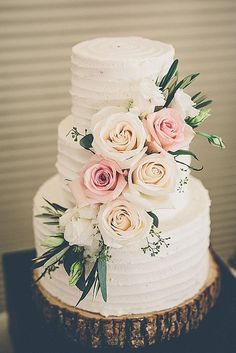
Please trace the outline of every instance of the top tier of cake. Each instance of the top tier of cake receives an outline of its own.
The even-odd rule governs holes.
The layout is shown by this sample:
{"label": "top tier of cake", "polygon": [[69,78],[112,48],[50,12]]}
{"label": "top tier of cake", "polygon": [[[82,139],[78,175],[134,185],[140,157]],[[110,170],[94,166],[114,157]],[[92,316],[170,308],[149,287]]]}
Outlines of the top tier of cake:
{"label": "top tier of cake", "polygon": [[72,115],[77,118],[86,119],[90,119],[92,115],[105,106],[114,105],[118,106],[120,105],[125,106],[132,97],[132,87],[139,81],[145,78],[149,78],[153,80],[164,75],[172,63],[174,55],[174,48],[170,45],[157,41],[146,39],[139,37],[113,37],[111,38],[99,38],[79,43],[72,48],[72,85],[71,89],[72,101]]}

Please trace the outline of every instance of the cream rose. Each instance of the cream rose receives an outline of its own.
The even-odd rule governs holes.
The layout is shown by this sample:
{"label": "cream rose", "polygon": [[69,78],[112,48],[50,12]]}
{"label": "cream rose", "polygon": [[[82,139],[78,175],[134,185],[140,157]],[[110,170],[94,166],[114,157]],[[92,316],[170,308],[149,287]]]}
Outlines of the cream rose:
{"label": "cream rose", "polygon": [[194,117],[198,115],[199,114],[199,110],[194,107],[194,102],[190,99],[192,98],[181,89],[178,89],[175,94],[174,97],[174,98],[171,104],[171,107],[177,110],[183,119],[184,119],[187,117]]}
{"label": "cream rose", "polygon": [[128,168],[138,160],[140,159],[145,152],[147,148],[144,147],[146,139],[146,133],[142,123],[136,114],[124,110],[124,109],[117,107],[105,107],[93,116],[91,126],[92,133],[94,138],[93,143],[94,151],[98,154],[118,162],[122,169]]}
{"label": "cream rose", "polygon": [[97,213],[97,207],[84,207],[80,209],[75,207],[76,208],[68,209],[59,219],[59,225],[62,231],[64,231],[64,237],[66,241],[68,241],[69,245],[87,246],[91,246],[93,241],[94,227],[95,220]]}
{"label": "cream rose", "polygon": [[123,193],[125,198],[131,202],[143,208],[148,211],[151,211],[162,208],[173,208],[171,197],[172,194],[175,190],[178,178],[178,169],[177,164],[171,156],[164,152],[162,153],[156,153],[147,155],[140,160],[135,166],[130,169],[128,177],[128,187]]}
{"label": "cream rose", "polygon": [[120,198],[116,200],[101,206],[98,215],[98,226],[102,236],[105,244],[115,248],[119,248],[135,244],[140,241],[148,235],[150,231],[153,221],[146,211],[136,205],[131,203],[124,199]]}

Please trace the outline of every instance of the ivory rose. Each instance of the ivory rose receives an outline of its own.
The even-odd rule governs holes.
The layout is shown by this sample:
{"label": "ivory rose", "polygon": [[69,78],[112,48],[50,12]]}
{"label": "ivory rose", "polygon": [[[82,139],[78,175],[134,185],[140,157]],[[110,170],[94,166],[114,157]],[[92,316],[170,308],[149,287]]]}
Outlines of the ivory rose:
{"label": "ivory rose", "polygon": [[146,132],[141,121],[136,114],[123,109],[119,107],[105,107],[93,116],[92,121],[91,128],[94,139],[93,142],[93,147],[96,154],[100,154],[108,158],[118,162],[122,169],[128,168],[139,159],[140,159],[145,152],[147,148],[144,147],[146,140]]}
{"label": "ivory rose", "polygon": [[134,89],[133,98],[133,108],[131,108],[131,111],[136,111],[141,115],[147,115],[145,114],[150,113],[154,112],[155,107],[158,106],[164,106],[165,102],[164,96],[159,87],[157,87],[154,81],[150,79],[143,79],[135,85]]}
{"label": "ivory rose", "polygon": [[125,187],[127,183],[121,168],[116,162],[112,160],[106,159],[100,156],[94,156],[79,172],[79,178],[67,183],[76,201],[77,207],[82,207],[89,204],[104,203],[108,202],[117,198],[121,193]]}
{"label": "ivory rose", "polygon": [[194,102],[190,99],[192,98],[181,89],[178,89],[175,94],[174,97],[174,98],[171,104],[171,107],[177,110],[183,119],[184,119],[187,117],[194,117],[198,115],[199,114],[199,110],[194,107]]}
{"label": "ivory rose", "polygon": [[171,197],[172,194],[175,190],[178,177],[178,169],[177,164],[172,157],[165,152],[160,153],[153,153],[142,158],[135,166],[130,169],[128,177],[128,187],[124,193],[124,197],[131,202],[143,208],[148,211],[151,211],[162,208],[173,208]]}
{"label": "ivory rose", "polygon": [[164,108],[159,111],[155,113],[148,114],[144,123],[149,134],[148,143],[148,150],[152,152],[158,152],[163,149],[167,151],[175,151],[179,149],[187,148],[192,140],[194,136],[194,132],[192,128],[188,125],[187,125],[178,112],[178,111],[172,108]]}
{"label": "ivory rose", "polygon": [[95,220],[97,213],[97,207],[85,207],[80,209],[76,207],[75,208],[69,209],[59,218],[59,225],[63,232],[64,230],[64,237],[66,241],[68,241],[69,245],[87,246],[91,246],[93,241],[94,226]]}
{"label": "ivory rose", "polygon": [[107,204],[101,205],[98,215],[98,226],[102,236],[105,244],[115,248],[119,248],[135,244],[145,238],[149,234],[153,221],[146,211],[136,205],[131,203],[124,199],[119,198]]}

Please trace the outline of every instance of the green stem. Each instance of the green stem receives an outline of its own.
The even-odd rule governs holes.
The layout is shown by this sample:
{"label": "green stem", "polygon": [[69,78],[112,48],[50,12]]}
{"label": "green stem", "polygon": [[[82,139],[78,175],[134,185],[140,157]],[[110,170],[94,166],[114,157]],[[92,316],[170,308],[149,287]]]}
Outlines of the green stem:
{"label": "green stem", "polygon": [[196,135],[197,134],[204,137],[208,138],[210,135],[206,133],[198,131],[196,131]]}

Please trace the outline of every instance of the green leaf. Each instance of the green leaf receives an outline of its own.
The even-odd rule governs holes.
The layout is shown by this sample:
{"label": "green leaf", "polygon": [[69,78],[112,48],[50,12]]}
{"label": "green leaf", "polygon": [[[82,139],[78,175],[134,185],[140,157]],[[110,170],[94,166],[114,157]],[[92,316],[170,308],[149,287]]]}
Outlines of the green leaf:
{"label": "green leaf", "polygon": [[88,134],[86,135],[80,139],[80,145],[84,148],[88,150],[90,150],[91,147],[92,149],[93,136],[92,134]]}
{"label": "green leaf", "polygon": [[63,248],[66,246],[64,245],[62,246],[57,247],[59,248],[52,248],[45,252],[40,256],[33,259],[32,260],[33,264],[33,268],[38,268],[44,265],[49,258],[53,256],[57,253]]}
{"label": "green leaf", "polygon": [[146,212],[152,217],[153,221],[153,225],[158,228],[159,224],[159,220],[157,216],[156,217],[156,213],[155,215],[154,213],[150,211],[151,212]]}
{"label": "green leaf", "polygon": [[107,299],[107,284],[106,280],[107,276],[107,265],[105,256],[102,256],[98,258],[98,267],[97,272],[98,270],[98,276],[99,284],[100,286],[103,299],[106,303]]}
{"label": "green leaf", "polygon": [[195,98],[194,104],[195,102],[195,106],[196,106],[200,103],[206,100],[207,96],[205,95],[200,95],[196,100]]}
{"label": "green leaf", "polygon": [[93,285],[95,281],[95,276],[97,269],[98,263],[98,259],[97,259],[85,282],[85,286],[81,296],[79,300],[76,305],[76,306],[86,297]]}
{"label": "green leaf", "polygon": [[100,288],[100,284],[98,279],[98,275],[97,275],[94,283],[93,292],[93,298],[97,298],[96,297]]}
{"label": "green leaf", "polygon": [[202,124],[210,115],[210,109],[202,109],[197,116],[193,117],[189,117],[185,119],[185,122],[194,129],[195,128]]}
{"label": "green leaf", "polygon": [[195,106],[196,109],[200,109],[212,103],[212,100],[208,100],[204,101],[200,103]]}
{"label": "green leaf", "polygon": [[53,221],[49,222],[43,222],[43,224],[50,225],[59,225],[59,221]]}
{"label": "green leaf", "polygon": [[187,76],[178,83],[170,92],[167,98],[165,105],[165,107],[168,107],[169,103],[170,104],[173,99],[175,94],[178,89],[183,89],[190,85],[195,78],[199,75],[199,73],[195,73]]}
{"label": "green leaf", "polygon": [[194,95],[191,97],[191,99],[194,103],[195,101],[195,100],[201,93],[201,91],[198,92]]}
{"label": "green leaf", "polygon": [[48,268],[46,268],[35,281],[35,283],[36,283],[42,279],[40,278],[43,278],[46,274],[48,272]]}
{"label": "green leaf", "polygon": [[81,275],[79,279],[76,284],[76,286],[79,290],[83,291],[85,287],[85,267],[83,264],[83,270]]}
{"label": "green leaf", "polygon": [[79,136],[83,135],[79,133],[77,129],[77,127],[73,127],[67,134],[66,137],[69,136],[70,133],[72,138],[76,143],[78,140],[78,136]]}
{"label": "green leaf", "polygon": [[69,280],[69,284],[73,286],[77,283],[83,271],[83,265],[81,261],[77,261],[73,263],[70,268]]}
{"label": "green leaf", "polygon": [[191,156],[197,160],[198,160],[197,156],[192,152],[188,150],[180,150],[182,149],[172,152],[174,151],[168,151],[169,154],[176,156],[186,155],[190,155]]}
{"label": "green leaf", "polygon": [[53,256],[49,258],[44,265],[45,269],[46,268],[58,262],[65,254],[68,251],[69,247],[70,246],[67,246],[61,250]]}
{"label": "green leaf", "polygon": [[56,203],[52,203],[46,199],[44,197],[44,199],[51,207],[57,211],[63,212],[63,214],[66,210],[67,212],[67,208],[64,207]]}
{"label": "green leaf", "polygon": [[178,81],[178,72],[176,72],[176,73],[171,79],[168,83],[168,85],[167,85],[165,90],[163,92],[164,97],[168,96],[168,94],[166,96],[165,91],[166,89],[168,92],[169,93],[172,89],[174,89]]}
{"label": "green leaf", "polygon": [[160,82],[159,86],[161,89],[163,91],[170,81],[175,74],[177,70],[178,64],[178,59],[175,59],[168,71],[166,75],[164,76]]}
{"label": "green leaf", "polygon": [[64,240],[64,233],[55,233],[51,236],[63,238]]}
{"label": "green leaf", "polygon": [[221,137],[220,137],[216,135],[206,133],[197,131],[196,133],[199,135],[207,138],[209,143],[213,145],[222,149],[224,149],[226,147]]}
{"label": "green leaf", "polygon": [[47,258],[41,258],[43,259],[38,258],[36,262],[35,258],[33,261],[32,259],[33,265],[33,269],[35,269],[39,268],[43,266],[47,260]]}
{"label": "green leaf", "polygon": [[53,219],[57,219],[61,216],[58,214],[47,213],[43,213],[41,214],[35,215],[35,217],[40,218],[48,218]]}
{"label": "green leaf", "polygon": [[183,89],[190,85],[193,81],[199,74],[200,73],[194,73],[196,74],[191,74],[187,76],[182,80],[181,79],[180,84],[179,88]]}
{"label": "green leaf", "polygon": [[65,242],[61,245],[55,248],[51,248],[43,253],[42,255],[33,259],[32,258],[32,262],[34,263],[34,266],[41,267],[38,264],[43,261],[45,263],[47,260],[66,247],[68,243],[66,242]]}
{"label": "green leaf", "polygon": [[41,245],[45,247],[52,248],[60,246],[64,241],[64,238],[61,237],[57,235],[55,236],[51,236],[44,240],[41,244]]}
{"label": "green leaf", "polygon": [[40,256],[32,259],[32,262],[36,263],[42,260],[44,260],[55,254],[57,252],[56,249],[52,248],[54,249],[50,249],[45,252]]}

